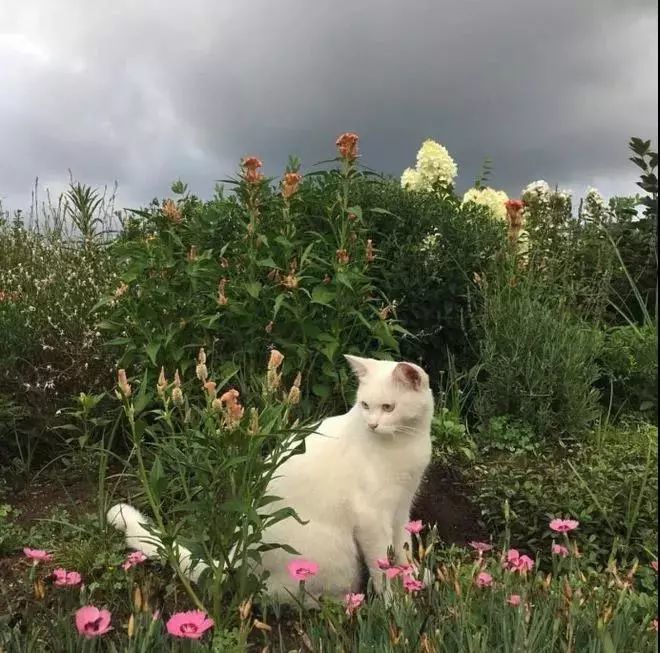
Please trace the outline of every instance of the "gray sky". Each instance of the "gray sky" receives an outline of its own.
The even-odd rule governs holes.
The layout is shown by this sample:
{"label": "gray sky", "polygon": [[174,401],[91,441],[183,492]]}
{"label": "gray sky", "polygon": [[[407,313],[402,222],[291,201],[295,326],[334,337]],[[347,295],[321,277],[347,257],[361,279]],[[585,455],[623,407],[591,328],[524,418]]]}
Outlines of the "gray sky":
{"label": "gray sky", "polygon": [[118,205],[135,205],[166,194],[171,181],[181,176],[200,195],[209,196],[215,180],[232,173],[243,154],[259,154],[268,174],[280,174],[290,153],[301,155],[304,169],[335,154],[334,140],[341,131],[358,131],[365,165],[397,175],[413,161],[423,139],[432,137],[445,145],[459,164],[459,188],[470,186],[487,155],[495,161],[491,184],[516,196],[527,182],[540,178],[580,192],[591,183],[607,194],[635,192],[636,168],[627,161],[629,136],[657,139],[658,14],[656,2],[637,0],[427,0],[190,0],[186,3],[163,0],[0,0],[0,197],[6,209],[27,208],[34,178],[57,192],[67,180],[69,167],[80,180],[97,186],[119,181]]}

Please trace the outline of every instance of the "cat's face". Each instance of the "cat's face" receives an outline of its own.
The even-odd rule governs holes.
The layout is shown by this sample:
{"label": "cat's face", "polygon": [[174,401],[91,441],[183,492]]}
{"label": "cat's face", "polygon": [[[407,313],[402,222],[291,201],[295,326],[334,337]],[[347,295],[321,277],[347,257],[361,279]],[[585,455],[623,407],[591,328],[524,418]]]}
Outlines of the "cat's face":
{"label": "cat's face", "polygon": [[411,363],[399,363],[356,357],[347,355],[346,358],[358,378],[357,405],[367,427],[373,432],[387,436],[403,435],[414,432],[424,420],[428,420],[433,410],[433,401],[427,374],[419,367]]}

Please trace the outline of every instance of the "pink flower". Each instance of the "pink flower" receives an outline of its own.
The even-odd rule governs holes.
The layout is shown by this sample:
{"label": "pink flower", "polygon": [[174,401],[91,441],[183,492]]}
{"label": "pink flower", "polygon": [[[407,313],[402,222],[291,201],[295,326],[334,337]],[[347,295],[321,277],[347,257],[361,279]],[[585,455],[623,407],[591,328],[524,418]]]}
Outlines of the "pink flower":
{"label": "pink flower", "polygon": [[653,630],[656,632],[658,632],[658,619],[656,618],[652,620],[651,625],[652,630]]}
{"label": "pink flower", "polygon": [[402,569],[401,568],[397,566],[393,566],[386,569],[385,572],[387,578],[392,579],[396,577],[402,573]]}
{"label": "pink flower", "polygon": [[477,586],[482,588],[491,586],[493,582],[493,578],[489,573],[485,572],[480,572],[477,576],[475,581]]}
{"label": "pink flower", "polygon": [[549,526],[551,530],[562,533],[565,532],[569,532],[575,529],[579,526],[579,521],[575,520],[565,519],[557,519],[550,520]]}
{"label": "pink flower", "polygon": [[62,568],[56,568],[52,574],[54,581],[54,585],[58,587],[74,586],[79,585],[82,581],[81,575],[75,571],[68,571]]}
{"label": "pink flower", "polygon": [[425,586],[423,581],[415,579],[412,575],[408,575],[404,574],[403,583],[404,587],[407,592],[414,592],[422,590]]}
{"label": "pink flower", "polygon": [[508,597],[506,601],[509,605],[514,606],[519,606],[521,602],[521,596],[516,594],[513,594]]}
{"label": "pink flower", "polygon": [[308,561],[303,559],[295,559],[288,563],[287,568],[290,576],[295,580],[300,581],[304,581],[318,572],[319,568],[318,564],[312,561]]}
{"label": "pink flower", "polygon": [[558,555],[562,557],[566,557],[570,554],[568,548],[562,545],[554,543],[552,546],[551,550],[553,555]]}
{"label": "pink flower", "polygon": [[423,524],[421,520],[412,521],[408,522],[405,526],[405,530],[412,534],[416,534],[420,533],[423,528]]}
{"label": "pink flower", "polygon": [[176,637],[194,639],[200,639],[204,632],[208,630],[214,626],[214,621],[208,617],[203,611],[195,610],[196,611],[180,612],[175,614],[167,621],[166,628],[168,633]]}
{"label": "pink flower", "polygon": [[143,563],[147,560],[147,556],[143,552],[139,551],[136,551],[129,554],[126,559],[122,565],[122,568],[126,571],[133,567]]}
{"label": "pink flower", "polygon": [[104,634],[111,630],[111,612],[105,609],[101,610],[91,605],[85,606],[77,610],[75,614],[75,621],[78,632],[87,638],[93,638]]}
{"label": "pink flower", "polygon": [[391,566],[388,558],[381,558],[376,560],[377,567],[382,570],[386,570],[390,568]]}
{"label": "pink flower", "polygon": [[650,563],[651,568],[657,573],[658,571],[658,560],[656,559]]}
{"label": "pink flower", "polygon": [[526,555],[520,555],[516,549],[510,549],[507,553],[507,561],[509,570],[521,573],[529,571],[534,568],[534,561]]}
{"label": "pink flower", "polygon": [[344,603],[346,610],[346,614],[349,616],[355,613],[364,602],[365,595],[360,593],[347,593],[344,599]]}
{"label": "pink flower", "polygon": [[42,562],[48,562],[52,560],[52,555],[45,550],[33,549],[26,547],[23,550],[26,557],[35,561],[35,564]]}
{"label": "pink flower", "polygon": [[480,555],[493,549],[492,545],[482,542],[474,541],[469,542],[469,546],[476,550]]}

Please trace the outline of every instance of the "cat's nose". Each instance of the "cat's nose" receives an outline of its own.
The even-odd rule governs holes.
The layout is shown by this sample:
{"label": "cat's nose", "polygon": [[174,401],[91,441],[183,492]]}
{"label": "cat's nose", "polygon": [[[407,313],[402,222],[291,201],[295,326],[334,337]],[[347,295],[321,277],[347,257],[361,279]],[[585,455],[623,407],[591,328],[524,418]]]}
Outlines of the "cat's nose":
{"label": "cat's nose", "polygon": [[376,430],[376,429],[378,426],[378,422],[369,422],[368,425],[371,430]]}

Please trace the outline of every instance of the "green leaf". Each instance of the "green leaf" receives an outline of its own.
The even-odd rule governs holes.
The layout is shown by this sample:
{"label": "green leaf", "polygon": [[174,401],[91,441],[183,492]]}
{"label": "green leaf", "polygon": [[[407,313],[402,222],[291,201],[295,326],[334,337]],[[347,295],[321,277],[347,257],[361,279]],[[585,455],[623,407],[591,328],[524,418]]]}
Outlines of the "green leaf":
{"label": "green leaf", "polygon": [[273,268],[279,269],[279,268],[276,262],[270,257],[266,257],[266,258],[258,260],[257,263],[260,267],[264,267]]}
{"label": "green leaf", "polygon": [[249,282],[245,284],[245,288],[249,295],[256,299],[258,298],[262,285],[259,281],[252,281],[254,282]]}
{"label": "green leaf", "polygon": [[335,299],[337,293],[333,289],[324,285],[317,285],[312,292],[312,303],[323,304],[321,305],[331,306],[331,302]]}
{"label": "green leaf", "polygon": [[157,365],[157,355],[160,348],[160,341],[154,341],[149,343],[145,346],[145,350],[152,364],[155,366]]}
{"label": "green leaf", "polygon": [[312,384],[312,393],[321,398],[325,398],[329,397],[331,393],[330,389],[327,385],[319,383]]}

